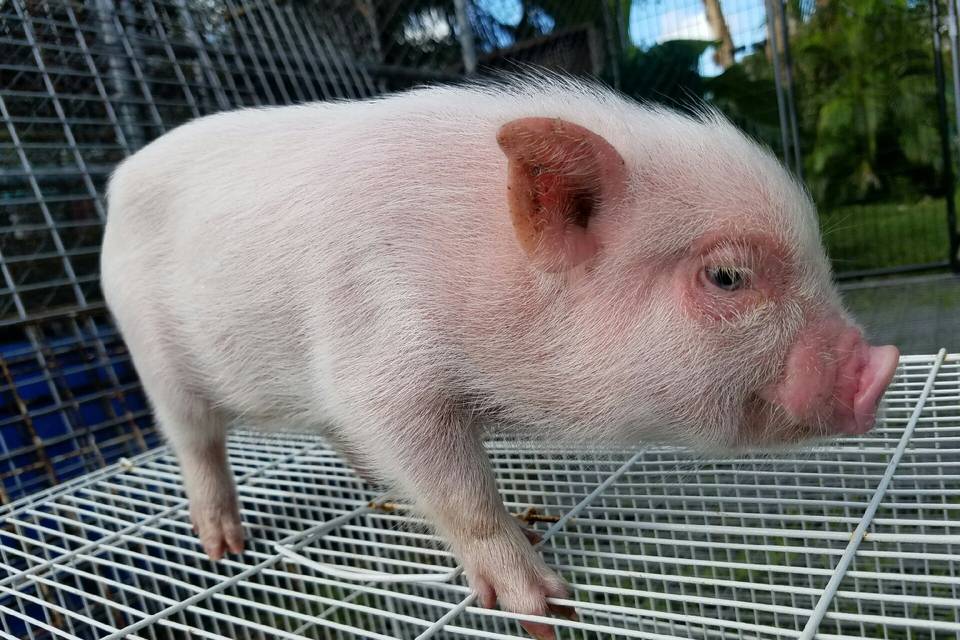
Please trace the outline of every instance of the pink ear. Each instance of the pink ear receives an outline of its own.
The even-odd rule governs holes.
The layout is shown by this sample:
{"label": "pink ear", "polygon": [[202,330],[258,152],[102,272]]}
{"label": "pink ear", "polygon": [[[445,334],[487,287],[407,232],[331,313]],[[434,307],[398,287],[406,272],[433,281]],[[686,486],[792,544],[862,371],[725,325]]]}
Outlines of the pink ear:
{"label": "pink ear", "polygon": [[591,219],[602,212],[623,190],[626,180],[625,163],[617,151],[602,137],[582,127],[560,119],[542,118],[524,118],[509,122],[498,131],[497,140],[508,159],[508,201],[517,238],[534,265],[545,271],[558,272],[577,266],[595,255],[599,247],[598,239],[591,228]]}

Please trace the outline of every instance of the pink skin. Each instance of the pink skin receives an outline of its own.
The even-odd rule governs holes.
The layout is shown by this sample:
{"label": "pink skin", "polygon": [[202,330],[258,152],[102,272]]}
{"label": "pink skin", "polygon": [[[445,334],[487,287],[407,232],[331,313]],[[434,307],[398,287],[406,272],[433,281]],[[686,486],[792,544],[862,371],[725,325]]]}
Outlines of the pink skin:
{"label": "pink skin", "polygon": [[[896,348],[868,346],[843,313],[817,233],[814,206],[777,163],[728,125],[709,115],[702,123],[568,90],[522,87],[500,94],[463,90],[428,90],[372,103],[224,113],[177,130],[122,164],[112,178],[102,260],[103,288],[165,434],[180,460],[192,520],[211,559],[242,550],[243,529],[224,442],[229,418],[318,429],[362,470],[410,500],[451,546],[481,604],[527,615],[575,617],[564,581],[548,567],[502,504],[483,444],[487,417],[517,427],[523,437],[587,445],[669,441],[707,450],[785,444],[823,435],[862,433],[871,427],[879,397],[896,368]],[[554,638],[553,626],[542,621],[521,624],[534,638]],[[744,275],[743,287],[716,282],[717,269]]]}
{"label": "pink skin", "polygon": [[[527,252],[530,262],[546,272],[560,272],[590,260],[599,250],[597,237],[581,225],[589,218],[596,201],[615,201],[622,196],[626,181],[624,160],[605,140],[589,130],[558,118],[524,118],[506,124],[498,131],[497,141],[509,160],[507,194],[516,238]],[[590,194],[589,198],[580,198],[575,194]],[[570,223],[581,215],[581,223]]]}
{"label": "pink skin", "polygon": [[[789,351],[780,378],[759,392],[759,397],[785,412],[788,419],[802,426],[801,437],[821,435],[858,435],[868,432],[874,425],[878,404],[897,367],[900,352],[893,346],[874,347],[867,344],[860,330],[843,318],[839,311],[827,308],[809,316]],[[775,238],[762,234],[739,234],[731,230],[721,230],[702,239],[695,248],[694,257],[680,263],[680,278],[685,281],[689,313],[707,326],[717,322],[735,322],[768,302],[775,302],[786,293],[793,278],[787,251]],[[706,277],[706,267],[734,264],[750,272],[750,286],[735,292],[724,291],[710,284]]]}
{"label": "pink skin", "polygon": [[891,381],[898,363],[899,353],[895,346],[874,347],[867,344],[859,330],[835,319],[813,325],[807,333],[803,334],[790,351],[785,368],[785,375],[780,381],[762,392],[765,398],[782,407],[792,419],[802,422],[821,422],[831,425],[837,434],[860,435],[873,428],[877,406],[884,391]]}
{"label": "pink skin", "polygon": [[[673,287],[689,319],[699,327],[718,353],[738,353],[745,333],[758,347],[757,364],[774,359],[782,363],[778,374],[773,368],[764,375],[766,387],[742,389],[746,403],[766,402],[760,411],[746,410],[737,443],[751,445],[796,442],[816,436],[865,433],[874,425],[876,407],[898,364],[896,347],[868,347],[859,330],[850,325],[829,295],[817,296],[815,287],[803,288],[805,272],[788,236],[778,235],[774,226],[744,225],[743,219],[731,218],[714,226],[692,242],[689,254],[678,261],[672,271],[635,263],[636,279],[650,281],[655,273],[672,273]],[[548,273],[563,273],[602,254],[603,241],[621,237],[624,220],[595,213],[596,207],[609,207],[624,196],[625,167],[622,158],[603,138],[577,125],[557,119],[530,118],[513,121],[499,130],[498,141],[509,161],[507,194],[515,233],[531,264]],[[746,275],[744,286],[729,290],[712,283],[707,273],[714,268],[731,269]],[[498,597],[495,581],[472,576],[482,606],[493,606]],[[536,638],[554,638],[549,625],[523,622],[524,628]],[[792,326],[790,342],[772,343],[778,332],[763,330],[768,325]],[[802,308],[807,315],[792,325],[782,319],[793,308]],[[561,616],[572,612],[548,604],[547,611]],[[583,225],[581,216],[587,215],[591,223]]]}

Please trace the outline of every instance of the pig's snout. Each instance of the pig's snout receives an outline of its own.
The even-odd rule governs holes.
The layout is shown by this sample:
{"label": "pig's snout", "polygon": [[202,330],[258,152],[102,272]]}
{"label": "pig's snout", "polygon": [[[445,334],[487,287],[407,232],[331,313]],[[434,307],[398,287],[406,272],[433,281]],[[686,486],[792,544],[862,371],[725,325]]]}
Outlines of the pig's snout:
{"label": "pig's snout", "polygon": [[898,363],[899,353],[895,346],[870,346],[856,328],[846,326],[828,338],[815,332],[801,338],[790,350],[782,379],[763,393],[764,398],[785,410],[788,415],[799,423],[815,427],[821,435],[866,433],[874,426],[877,408],[884,391],[891,382]]}
{"label": "pig's snout", "polygon": [[872,428],[875,419],[876,409],[882,395],[890,383],[899,360],[899,353],[896,347],[889,345],[878,347],[869,346],[864,343],[862,347],[862,353],[861,360],[863,364],[858,379],[858,386],[853,396],[853,422],[847,422],[853,426],[852,433],[863,433]]}
{"label": "pig's snout", "polygon": [[833,425],[837,432],[845,434],[861,434],[870,430],[874,425],[877,407],[884,392],[891,381],[898,363],[899,353],[895,346],[874,347],[866,343],[858,331],[849,329],[842,338],[844,348],[838,350],[841,359],[837,365],[838,370],[835,385]]}

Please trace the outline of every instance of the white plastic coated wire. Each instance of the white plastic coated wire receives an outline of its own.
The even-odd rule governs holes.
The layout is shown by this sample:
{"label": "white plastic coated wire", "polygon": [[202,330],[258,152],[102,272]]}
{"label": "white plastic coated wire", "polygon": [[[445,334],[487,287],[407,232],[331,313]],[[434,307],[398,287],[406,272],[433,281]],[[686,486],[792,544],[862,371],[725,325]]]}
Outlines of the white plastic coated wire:
{"label": "white plastic coated wire", "polygon": [[175,457],[163,447],[17,502],[0,511],[0,638],[190,638],[219,639],[254,638],[525,638],[518,619],[553,623],[559,638],[824,638],[955,638],[960,632],[960,354],[903,357],[880,424],[871,434],[834,440],[815,448],[716,460],[696,459],[670,448],[585,453],[544,446],[490,443],[489,452],[506,505],[540,533],[543,557],[571,584],[571,598],[559,602],[577,607],[579,620],[559,620],[479,608],[454,559],[413,515],[363,482],[315,435],[236,432],[228,443],[249,541],[246,553],[211,563],[193,536]]}

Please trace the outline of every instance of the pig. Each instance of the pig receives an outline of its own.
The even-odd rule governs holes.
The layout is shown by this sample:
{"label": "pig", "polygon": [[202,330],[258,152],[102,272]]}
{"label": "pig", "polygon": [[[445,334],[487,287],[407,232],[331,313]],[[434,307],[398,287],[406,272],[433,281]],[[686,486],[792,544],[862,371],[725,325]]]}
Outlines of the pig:
{"label": "pig", "polygon": [[[201,118],[172,130],[121,163],[111,177],[102,254],[102,287],[163,433],[180,461],[192,522],[210,558],[243,551],[243,530],[225,448],[226,430],[237,421],[321,432],[359,470],[410,500],[450,546],[481,604],[523,614],[572,616],[566,583],[547,566],[500,500],[483,444],[493,426],[528,440],[617,447],[652,441],[712,452],[798,443],[815,438],[868,432],[898,362],[897,348],[870,346],[841,303],[820,238],[815,208],[803,187],[765,150],[716,112],[704,107],[691,115],[635,102],[587,81],[529,73],[518,78],[420,88],[372,100],[236,110]],[[525,628],[540,639],[553,637],[551,625],[529,622]]]}

